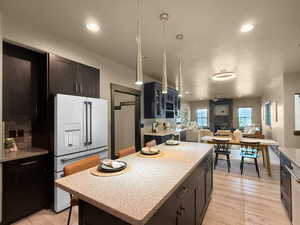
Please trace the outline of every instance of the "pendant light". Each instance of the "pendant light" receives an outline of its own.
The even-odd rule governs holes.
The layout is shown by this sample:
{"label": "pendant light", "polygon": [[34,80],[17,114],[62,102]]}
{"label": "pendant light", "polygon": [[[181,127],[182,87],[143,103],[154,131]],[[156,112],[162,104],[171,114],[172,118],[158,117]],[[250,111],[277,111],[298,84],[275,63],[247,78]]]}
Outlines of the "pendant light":
{"label": "pendant light", "polygon": [[[182,97],[182,90],[183,92],[182,83],[182,61],[181,52],[181,48],[179,48],[178,53],[179,51],[179,56],[178,60],[179,58],[178,71],[178,91],[177,89],[178,93],[178,97]],[[180,41],[184,38],[183,34],[177,34],[176,37],[177,40]],[[181,46],[180,44],[179,46]]]}
{"label": "pendant light", "polygon": [[162,92],[163,94],[167,94],[168,92],[167,73],[167,64],[166,47],[166,33],[165,29],[166,23],[167,22],[169,17],[168,13],[164,13],[160,14],[160,20],[162,21],[163,25],[163,53],[162,57],[163,55],[162,76]]}
{"label": "pendant light", "polygon": [[142,85],[143,83],[143,59],[142,52],[141,35],[141,27],[140,10],[140,0],[137,0],[137,34],[136,39],[137,47],[136,64],[136,80],[135,84],[138,85]]}

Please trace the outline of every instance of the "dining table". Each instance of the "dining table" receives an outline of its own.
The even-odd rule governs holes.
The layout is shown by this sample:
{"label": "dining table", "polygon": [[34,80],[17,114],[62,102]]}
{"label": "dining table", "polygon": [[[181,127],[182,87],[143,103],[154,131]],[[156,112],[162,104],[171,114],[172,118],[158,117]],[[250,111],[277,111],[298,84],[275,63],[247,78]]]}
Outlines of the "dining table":
{"label": "dining table", "polygon": [[227,140],[229,145],[242,145],[241,142],[259,142],[260,148],[262,152],[263,162],[263,166],[267,169],[268,175],[269,176],[271,177],[272,176],[272,172],[270,160],[270,151],[269,147],[272,146],[279,146],[279,144],[277,141],[270,139],[249,138],[237,138],[229,136],[205,136],[201,138],[201,141],[206,142],[210,144],[217,144],[215,140]]}

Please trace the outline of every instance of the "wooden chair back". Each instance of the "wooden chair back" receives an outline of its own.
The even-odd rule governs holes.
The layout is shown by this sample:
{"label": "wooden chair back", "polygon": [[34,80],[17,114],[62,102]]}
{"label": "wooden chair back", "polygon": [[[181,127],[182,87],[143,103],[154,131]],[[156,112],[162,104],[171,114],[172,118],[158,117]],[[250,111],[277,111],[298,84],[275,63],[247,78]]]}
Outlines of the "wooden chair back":
{"label": "wooden chair back", "polygon": [[260,142],[250,142],[240,141],[241,147],[241,152],[249,155],[256,154],[260,149]]}
{"label": "wooden chair back", "polygon": [[225,140],[213,139],[213,141],[215,144],[215,151],[222,152],[229,152],[230,146],[229,144],[229,140]]}
{"label": "wooden chair back", "polygon": [[157,145],[156,140],[152,140],[148,142],[144,145],[147,147],[153,147]]}
{"label": "wooden chair back", "polygon": [[64,176],[68,176],[82,171],[96,166],[100,164],[101,162],[99,155],[96,154],[84,159],[78,161],[65,166],[64,169]]}
{"label": "wooden chair back", "polygon": [[124,157],[128,155],[132,154],[136,152],[135,146],[131,146],[129,147],[124,149],[118,150],[117,155],[118,158]]}

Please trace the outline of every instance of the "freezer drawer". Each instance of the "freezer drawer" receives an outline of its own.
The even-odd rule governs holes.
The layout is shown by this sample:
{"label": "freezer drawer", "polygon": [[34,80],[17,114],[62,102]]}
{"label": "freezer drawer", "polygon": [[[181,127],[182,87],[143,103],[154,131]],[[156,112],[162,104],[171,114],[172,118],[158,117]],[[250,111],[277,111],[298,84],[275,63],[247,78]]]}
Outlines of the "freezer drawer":
{"label": "freezer drawer", "polygon": [[54,168],[55,172],[62,172],[64,167],[65,166],[69,164],[85,158],[94,154],[99,154],[101,160],[102,159],[108,158],[108,152],[107,147],[104,147],[104,148],[88,150],[83,152],[71,154],[69,155],[57,157],[54,158]]}
{"label": "freezer drawer", "polygon": [[[58,213],[69,207],[70,207],[70,194],[55,186],[54,189],[54,211]],[[63,177],[63,172],[59,172],[54,174],[55,180]]]}

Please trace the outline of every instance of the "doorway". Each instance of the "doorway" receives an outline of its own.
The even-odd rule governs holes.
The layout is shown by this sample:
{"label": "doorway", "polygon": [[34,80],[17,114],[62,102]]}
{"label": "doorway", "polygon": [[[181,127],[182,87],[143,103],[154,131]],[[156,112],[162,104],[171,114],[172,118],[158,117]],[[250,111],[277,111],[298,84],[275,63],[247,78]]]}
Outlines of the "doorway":
{"label": "doorway", "polygon": [[141,104],[140,101],[141,95],[141,91],[134,89],[114,84],[111,84],[111,147],[111,158],[115,159],[118,150],[134,145],[137,150],[141,148],[141,134],[140,119],[141,121],[140,108]]}

